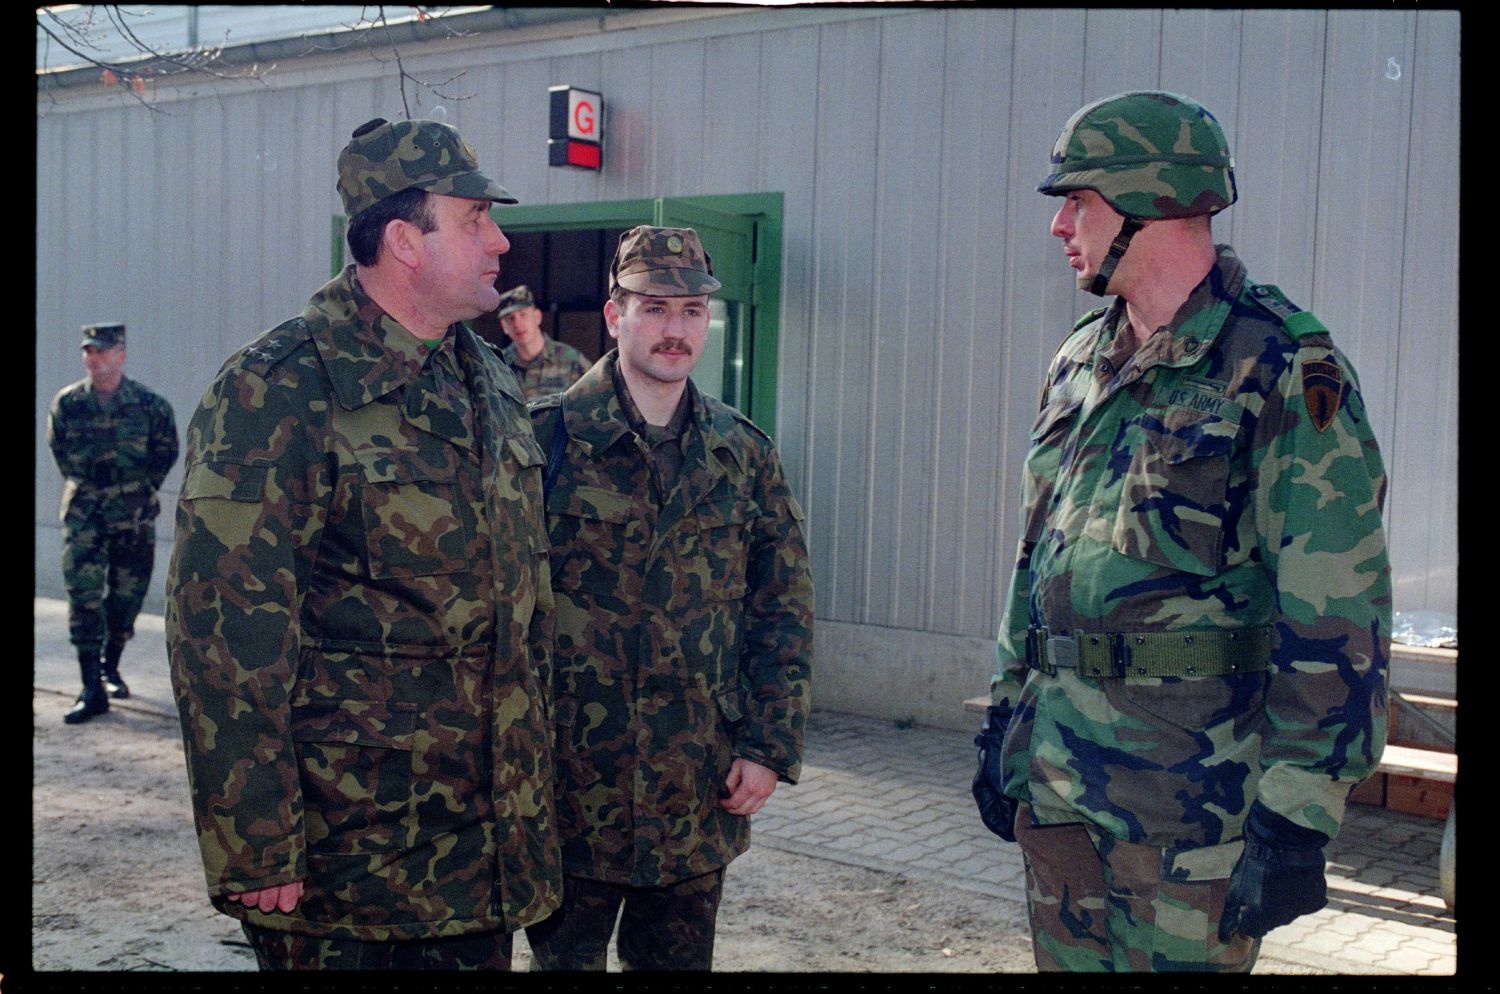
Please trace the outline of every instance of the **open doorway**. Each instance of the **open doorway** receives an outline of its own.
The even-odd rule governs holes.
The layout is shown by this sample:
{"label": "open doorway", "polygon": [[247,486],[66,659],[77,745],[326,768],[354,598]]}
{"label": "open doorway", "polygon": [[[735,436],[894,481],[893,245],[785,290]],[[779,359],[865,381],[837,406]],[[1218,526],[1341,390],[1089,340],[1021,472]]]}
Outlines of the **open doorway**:
{"label": "open doorway", "polygon": [[[501,271],[494,285],[503,293],[521,284],[530,289],[543,316],[542,332],[577,349],[594,362],[612,347],[602,314],[606,293],[608,267],[623,228],[567,230],[506,232],[512,248],[500,261]],[[500,347],[509,343],[494,313],[470,322],[476,333]]]}

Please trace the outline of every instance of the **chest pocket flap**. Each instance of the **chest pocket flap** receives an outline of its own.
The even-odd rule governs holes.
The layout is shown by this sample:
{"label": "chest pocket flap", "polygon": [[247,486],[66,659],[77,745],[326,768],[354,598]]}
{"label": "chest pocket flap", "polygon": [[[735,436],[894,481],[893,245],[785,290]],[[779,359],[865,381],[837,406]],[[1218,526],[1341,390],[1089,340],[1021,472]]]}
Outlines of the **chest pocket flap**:
{"label": "chest pocket flap", "polygon": [[468,569],[475,554],[473,512],[459,483],[459,457],[457,449],[392,450],[386,449],[356,453],[361,473],[360,494],[370,575],[375,578],[448,574]]}
{"label": "chest pocket flap", "polygon": [[1238,428],[1237,419],[1174,406],[1164,412],[1148,411],[1136,423],[1144,432],[1143,444],[1134,447],[1123,484],[1112,536],[1113,548],[1132,557],[1198,575],[1213,576],[1221,566],[1230,464]]}

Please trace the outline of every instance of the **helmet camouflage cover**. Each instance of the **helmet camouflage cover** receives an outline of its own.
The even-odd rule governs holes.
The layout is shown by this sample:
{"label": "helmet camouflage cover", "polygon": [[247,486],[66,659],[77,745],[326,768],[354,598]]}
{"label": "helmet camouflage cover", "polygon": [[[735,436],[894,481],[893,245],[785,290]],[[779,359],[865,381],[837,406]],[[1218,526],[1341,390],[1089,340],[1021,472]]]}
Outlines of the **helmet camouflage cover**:
{"label": "helmet camouflage cover", "polygon": [[1232,159],[1223,129],[1208,110],[1190,98],[1161,91],[1130,91],[1090,103],[1073,114],[1064,127],[1051,154],[1051,170],[1036,188],[1047,195],[1062,195],[1081,188],[1094,190],[1122,215],[1141,219],[1177,218],[1218,213],[1237,199]]}

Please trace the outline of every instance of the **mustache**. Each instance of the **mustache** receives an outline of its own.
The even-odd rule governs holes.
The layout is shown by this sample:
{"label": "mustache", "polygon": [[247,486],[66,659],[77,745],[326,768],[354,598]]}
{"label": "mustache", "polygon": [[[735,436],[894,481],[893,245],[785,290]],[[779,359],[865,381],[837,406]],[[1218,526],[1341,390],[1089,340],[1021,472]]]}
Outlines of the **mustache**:
{"label": "mustache", "polygon": [[652,347],[650,351],[653,354],[665,351],[669,349],[683,352],[689,355],[693,355],[693,350],[690,344],[684,339],[665,339]]}

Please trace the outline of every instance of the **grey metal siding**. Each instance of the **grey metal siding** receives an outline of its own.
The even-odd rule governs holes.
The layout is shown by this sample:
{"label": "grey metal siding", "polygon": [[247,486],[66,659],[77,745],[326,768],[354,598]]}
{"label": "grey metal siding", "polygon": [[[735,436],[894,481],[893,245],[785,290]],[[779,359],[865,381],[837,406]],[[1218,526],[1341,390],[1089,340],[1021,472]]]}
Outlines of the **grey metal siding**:
{"label": "grey metal siding", "polygon": [[[1393,481],[1387,513],[1397,577],[1397,609],[1456,610],[1458,100],[1460,17],[1453,11],[926,9],[879,7],[625,15],[609,23],[407,48],[406,68],[429,81],[461,73],[444,98],[422,93],[415,115],[442,109],[524,204],[777,191],[785,195],[777,441],[807,511],[821,617],[838,622],[985,638],[994,636],[1016,543],[1020,467],[1046,361],[1078,315],[1100,301],[1078,292],[1047,227],[1057,202],[1033,192],[1061,123],[1083,101],[1128,88],[1159,87],[1195,94],[1219,115],[1234,145],[1242,200],[1216,220],[1216,236],[1235,245],[1257,280],[1276,283],[1322,318],[1358,368]],[[56,529],[57,476],[41,441],[47,399],[79,375],[77,325],[109,316],[131,323],[130,373],[168,394],[183,422],[227,351],[296,311],[328,272],[329,217],[338,212],[332,162],[351,129],[370,117],[403,113],[388,68],[350,53],[320,63],[285,62],[266,84],[212,85],[162,102],[162,114],[99,96],[38,99],[37,356],[37,529]],[[606,98],[607,169],[599,176],[545,166],[546,88],[559,82],[600,89]],[[39,585],[56,581],[38,553]]]}

